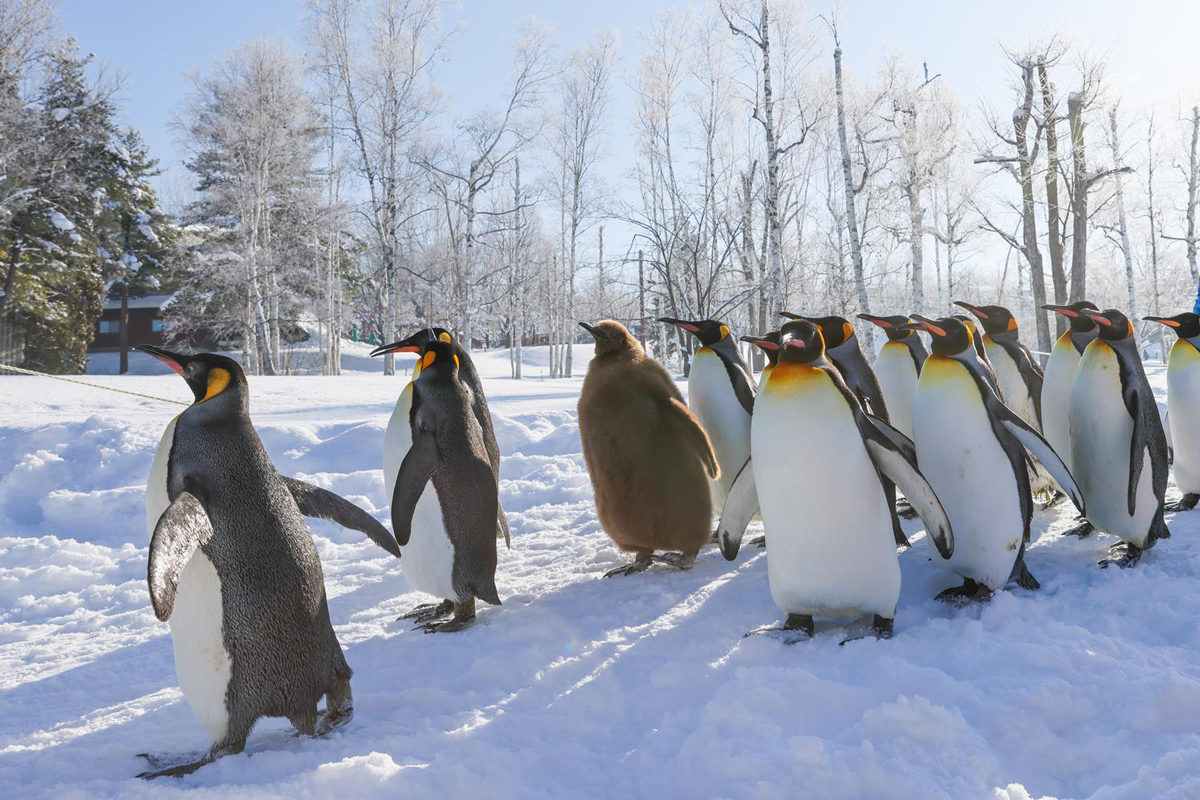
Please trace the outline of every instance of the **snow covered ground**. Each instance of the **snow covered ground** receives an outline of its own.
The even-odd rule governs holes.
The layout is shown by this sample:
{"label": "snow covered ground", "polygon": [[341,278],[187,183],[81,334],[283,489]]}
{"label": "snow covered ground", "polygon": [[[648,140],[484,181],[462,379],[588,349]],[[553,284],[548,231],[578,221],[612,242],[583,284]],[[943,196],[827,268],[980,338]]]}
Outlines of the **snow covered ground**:
{"label": "snow covered ground", "polygon": [[[514,531],[511,551],[501,550],[498,580],[503,607],[482,607],[476,626],[459,634],[426,635],[395,618],[426,598],[408,589],[397,562],[359,535],[316,520],[310,523],[323,560],[333,622],[354,672],[355,720],[325,740],[292,739],[284,721],[261,722],[244,754],[221,760],[182,780],[138,781],[136,752],[201,750],[206,738],[178,692],[167,626],[156,622],[147,597],[143,486],[160,433],[178,407],[39,378],[0,377],[0,797],[171,797],[200,786],[212,797],[410,797],[567,798],[577,797],[1200,798],[1200,511],[1170,519],[1173,535],[1129,571],[1096,569],[1113,538],[1060,539],[1072,515],[1064,508],[1038,514],[1028,561],[1043,590],[999,593],[989,605],[956,610],[930,599],[955,580],[932,565],[919,520],[905,524],[916,546],[900,556],[904,580],[894,640],[841,642],[847,631],[819,624],[816,639],[793,646],[743,633],[781,618],[767,593],[765,551],[749,548],[732,564],[707,547],[690,573],[659,571],[605,581],[599,576],[624,560],[599,528],[580,449],[575,409],[581,379],[537,380],[545,351],[528,350],[530,381],[509,381],[506,350],[479,355],[503,454],[501,495]],[[403,378],[364,373],[340,377],[252,378],[252,415],[277,468],[342,493],[390,524],[380,468],[382,434]],[[187,386],[144,355],[131,356],[139,376],[88,376],[90,382],[188,401]],[[356,347],[347,366],[379,370]],[[1157,391],[1166,384],[1162,368],[1151,368]]]}

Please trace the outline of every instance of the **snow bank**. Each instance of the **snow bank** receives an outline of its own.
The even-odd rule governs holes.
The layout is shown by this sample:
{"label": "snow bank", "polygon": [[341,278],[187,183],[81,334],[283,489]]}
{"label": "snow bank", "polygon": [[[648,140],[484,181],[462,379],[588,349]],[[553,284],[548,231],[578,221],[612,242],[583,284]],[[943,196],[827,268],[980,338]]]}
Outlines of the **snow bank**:
{"label": "snow bank", "polygon": [[[767,591],[765,552],[751,549],[730,564],[706,547],[693,570],[600,580],[601,573],[623,561],[599,528],[580,449],[575,409],[581,379],[508,381],[507,350],[479,354],[503,454],[501,493],[513,528],[513,549],[500,554],[498,582],[504,606],[481,609],[477,625],[462,634],[426,636],[394,618],[425,598],[408,587],[395,561],[360,536],[318,520],[310,523],[324,564],[333,621],[355,675],[356,719],[326,740],[294,739],[282,721],[261,722],[244,754],[224,759],[181,781],[137,782],[138,751],[198,751],[206,741],[177,689],[167,628],[155,620],[148,603],[142,487],[159,435],[177,407],[35,378],[0,377],[0,660],[0,786],[5,797],[173,797],[189,787],[207,787],[219,797],[678,797],[1165,798],[1200,797],[1200,536],[1200,511],[1171,518],[1173,535],[1129,571],[1096,569],[1112,538],[1061,539],[1072,515],[1064,508],[1038,514],[1028,562],[1044,589],[998,594],[990,605],[957,611],[930,599],[955,580],[932,565],[919,521],[904,524],[916,546],[900,556],[904,583],[893,640],[840,643],[847,631],[820,623],[815,640],[793,646],[743,633],[781,618]],[[351,373],[341,377],[252,378],[252,415],[278,468],[345,494],[388,523],[379,456],[382,432],[404,378]],[[88,381],[189,401],[182,380],[156,375],[88,377]],[[532,370],[546,359],[544,348],[525,351]],[[148,371],[155,361],[135,355],[130,365]],[[1161,392],[1165,375],[1153,366],[1150,377]]]}

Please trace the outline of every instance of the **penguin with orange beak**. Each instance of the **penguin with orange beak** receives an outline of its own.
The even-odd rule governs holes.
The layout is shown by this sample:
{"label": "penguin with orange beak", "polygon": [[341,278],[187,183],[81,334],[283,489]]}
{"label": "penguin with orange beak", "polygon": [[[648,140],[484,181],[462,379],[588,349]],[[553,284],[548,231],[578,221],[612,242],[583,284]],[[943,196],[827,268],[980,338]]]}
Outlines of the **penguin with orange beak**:
{"label": "penguin with orange beak", "polygon": [[1043,463],[1079,508],[1083,509],[1083,499],[1065,465],[1041,435],[999,399],[974,347],[973,333],[962,320],[949,317],[936,320],[919,320],[912,325],[931,334],[931,354],[922,368],[914,403],[914,438],[919,466],[943,504],[955,533],[955,550],[950,558],[938,553],[933,557],[944,569],[962,576],[963,584],[940,593],[938,600],[981,600],[1011,581],[1029,590],[1040,586],[1025,564],[1025,546],[1033,510],[1026,460],[1027,451]]}
{"label": "penguin with orange beak", "polygon": [[1099,334],[1085,349],[1073,382],[1069,420],[1072,464],[1087,506],[1086,518],[1096,529],[1118,536],[1122,540],[1099,565],[1133,566],[1159,540],[1170,536],[1164,517],[1168,471],[1166,439],[1153,393],[1146,379],[1131,321],[1117,309],[1100,310],[1082,309],[1098,326]]}
{"label": "penguin with orange beak", "polygon": [[1190,311],[1171,317],[1145,316],[1144,320],[1157,322],[1171,328],[1178,337],[1171,350],[1168,365],[1168,414],[1178,433],[1178,445],[1174,449],[1174,468],[1176,485],[1183,494],[1183,498],[1167,506],[1167,511],[1185,511],[1194,509],[1200,501],[1200,316]]}

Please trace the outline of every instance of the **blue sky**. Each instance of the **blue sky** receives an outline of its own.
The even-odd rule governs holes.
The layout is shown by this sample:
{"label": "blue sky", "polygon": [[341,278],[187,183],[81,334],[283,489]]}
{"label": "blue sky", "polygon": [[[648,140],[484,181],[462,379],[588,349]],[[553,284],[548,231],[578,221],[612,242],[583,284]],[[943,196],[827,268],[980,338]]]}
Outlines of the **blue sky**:
{"label": "blue sky", "polygon": [[[1195,40],[1200,27],[1200,2],[1159,0],[1137,4],[1114,0],[1010,0],[1006,2],[929,2],[860,0],[841,4],[840,16],[847,68],[861,75],[873,75],[885,50],[901,53],[940,72],[964,105],[972,109],[984,100],[1006,109],[1010,76],[999,50],[1001,42],[1017,48],[1057,30],[1106,61],[1111,94],[1125,98],[1125,108],[1139,112],[1151,102],[1170,109],[1182,101],[1190,105],[1200,84],[1200,49]],[[259,35],[284,39],[302,48],[302,0],[206,0],[202,3],[156,0],[62,0],[63,27],[102,62],[126,76],[121,102],[125,121],[138,127],[169,171],[160,183],[168,201],[186,186],[186,176],[169,122],[187,88],[185,74],[205,68],[236,44]],[[613,26],[620,31],[624,68],[636,65],[637,31],[650,25],[655,13],[680,4],[666,0],[615,0],[584,2],[541,0],[492,1],[468,0],[450,14],[449,23],[461,26],[447,61],[438,67],[438,80],[450,94],[454,110],[466,113],[489,104],[502,90],[509,61],[505,46],[518,21],[532,13],[551,22],[558,31],[560,48],[579,47],[598,27]],[[617,180],[624,171],[622,137],[632,110],[632,99],[623,79],[617,82],[612,111],[610,177]],[[807,3],[808,14],[829,13],[830,2]]]}

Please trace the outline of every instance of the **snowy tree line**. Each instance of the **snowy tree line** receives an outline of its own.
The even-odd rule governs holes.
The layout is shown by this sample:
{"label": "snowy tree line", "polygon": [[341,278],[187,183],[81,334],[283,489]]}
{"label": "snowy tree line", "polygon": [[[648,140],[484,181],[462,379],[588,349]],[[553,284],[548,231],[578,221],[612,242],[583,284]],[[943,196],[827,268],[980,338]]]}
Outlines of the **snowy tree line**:
{"label": "snowy tree line", "polygon": [[[16,311],[32,341],[70,340],[70,362],[55,362],[41,343],[26,350],[27,361],[54,368],[78,367],[103,294],[165,281],[181,295],[169,312],[172,336],[209,336],[236,350],[253,373],[287,372],[292,342],[316,341],[325,373],[337,373],[343,337],[390,341],[420,325],[442,325],[473,346],[512,346],[514,376],[519,376],[522,344],[549,344],[552,376],[571,374],[577,320],[610,317],[627,322],[658,357],[686,365],[692,343],[652,321],[658,316],[723,319],[741,333],[773,329],[778,311],[948,313],[955,298],[1011,306],[1033,348],[1047,353],[1064,320],[1039,306],[1083,297],[1139,315],[1190,307],[1195,297],[1200,114],[1196,108],[1141,108],[1106,89],[1103,64],[1059,39],[993,55],[1009,65],[1012,111],[970,108],[975,99],[956,97],[935,64],[885,54],[874,74],[856,75],[843,68],[854,34],[788,0],[724,0],[679,6],[637,33],[636,62],[623,69],[618,36],[602,29],[576,50],[562,48],[547,23],[528,18],[507,31],[509,63],[479,66],[507,76],[490,104],[453,113],[438,67],[464,57],[439,0],[308,0],[301,46],[257,39],[243,44],[192,79],[176,117],[196,195],[171,221],[162,216],[146,181],[155,168],[135,134],[113,125],[112,82],[88,80],[88,61],[58,36],[41,0],[2,0],[4,114],[23,121],[4,125],[0,231],[7,276],[2,312]],[[625,84],[633,94],[633,115],[617,116],[612,95]],[[1159,331],[1139,328],[1149,351],[1162,352]],[[613,170],[613,150],[627,143],[632,161]]]}

